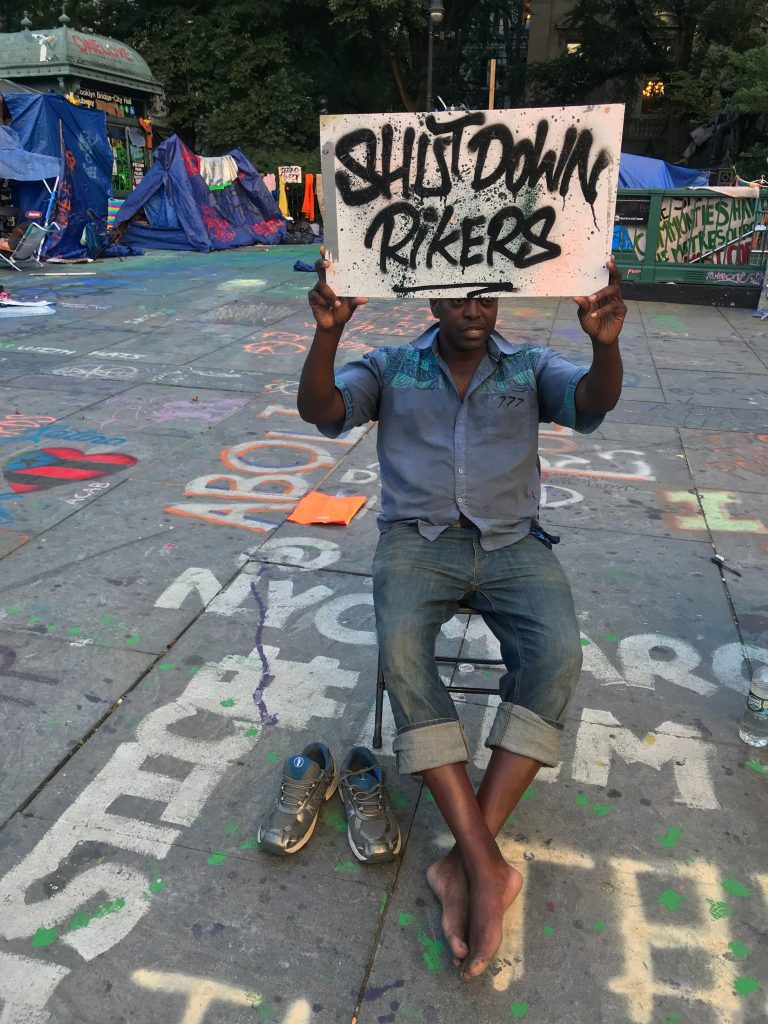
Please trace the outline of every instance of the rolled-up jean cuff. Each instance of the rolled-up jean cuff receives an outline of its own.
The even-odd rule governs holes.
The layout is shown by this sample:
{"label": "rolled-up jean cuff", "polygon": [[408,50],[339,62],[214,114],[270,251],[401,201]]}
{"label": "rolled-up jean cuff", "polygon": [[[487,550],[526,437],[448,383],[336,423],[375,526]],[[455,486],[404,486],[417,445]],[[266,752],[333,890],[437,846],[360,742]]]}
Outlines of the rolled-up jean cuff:
{"label": "rolled-up jean cuff", "polygon": [[485,745],[490,748],[499,748],[540,761],[543,765],[553,767],[557,766],[563,734],[563,730],[548,723],[538,715],[523,706],[502,702],[499,706]]}
{"label": "rolled-up jean cuff", "polygon": [[397,758],[398,769],[401,774],[413,774],[452,763],[467,762],[469,758],[469,752],[462,725],[457,722],[439,722],[434,724],[414,727],[398,734],[393,744],[393,749]]}

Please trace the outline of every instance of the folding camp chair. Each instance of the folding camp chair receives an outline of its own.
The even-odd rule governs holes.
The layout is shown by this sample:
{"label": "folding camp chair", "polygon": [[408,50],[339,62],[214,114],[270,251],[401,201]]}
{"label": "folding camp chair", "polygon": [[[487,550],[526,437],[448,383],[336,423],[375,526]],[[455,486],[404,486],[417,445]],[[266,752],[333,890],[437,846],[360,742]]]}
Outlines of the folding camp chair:
{"label": "folding camp chair", "polygon": [[29,223],[22,237],[12,252],[8,255],[0,249],[0,257],[13,268],[20,272],[24,269],[19,263],[29,263],[32,259],[41,267],[41,252],[46,239],[58,229],[58,225],[52,223],[45,226],[35,223]]}

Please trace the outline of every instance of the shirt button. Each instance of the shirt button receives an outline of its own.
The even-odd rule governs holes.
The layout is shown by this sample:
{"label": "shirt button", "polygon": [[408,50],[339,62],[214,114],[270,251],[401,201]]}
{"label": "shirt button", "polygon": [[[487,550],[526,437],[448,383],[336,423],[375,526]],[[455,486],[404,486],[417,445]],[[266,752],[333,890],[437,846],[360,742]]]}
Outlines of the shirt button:
{"label": "shirt button", "polygon": [[461,468],[459,468],[458,471],[459,474],[463,474],[464,470]]}

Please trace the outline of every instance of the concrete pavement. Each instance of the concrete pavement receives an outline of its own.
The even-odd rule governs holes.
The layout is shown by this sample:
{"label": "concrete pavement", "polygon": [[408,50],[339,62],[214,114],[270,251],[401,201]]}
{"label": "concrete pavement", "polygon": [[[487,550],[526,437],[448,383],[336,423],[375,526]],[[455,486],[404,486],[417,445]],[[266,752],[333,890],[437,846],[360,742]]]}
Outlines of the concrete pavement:
{"label": "concrete pavement", "polygon": [[[457,1024],[525,1019],[528,1024],[759,1024],[768,1012],[768,756],[741,745],[737,735],[751,661],[768,662],[768,328],[745,311],[632,302],[624,335],[625,391],[618,409],[589,437],[544,424],[540,444],[545,490],[544,526],[563,537],[557,552],[573,581],[586,667],[570,713],[561,766],[542,772],[502,831],[501,848],[527,879],[498,958],[484,978],[463,986],[451,967],[423,870],[450,843],[444,824],[419,780],[398,777],[390,754],[391,716],[383,755],[406,843],[397,863],[365,868],[350,855],[340,802],[331,801],[309,846],[285,861],[260,853],[254,835],[285,756],[322,737],[339,761],[354,742],[371,743],[375,658],[370,575],[379,491],[373,426],[329,443],[295,415],[295,382],[312,333],[305,296],[312,278],[291,269],[306,247],[202,255],[166,253],[1,278],[14,295],[56,299],[55,316],[0,319],[0,699],[3,715],[0,782],[0,1024]],[[570,300],[503,301],[499,327],[509,336],[552,345],[582,363],[590,353]],[[341,347],[345,358],[411,338],[430,320],[426,306],[375,301],[357,313]],[[367,506],[348,527],[299,527],[284,520],[297,497],[309,489],[366,495]],[[472,656],[494,656],[494,643],[479,619],[447,623],[440,644],[467,657],[461,679],[487,685],[490,672],[471,668]],[[478,779],[489,755],[482,743],[496,699],[459,700]],[[710,560],[715,550],[743,575],[722,572]]]}

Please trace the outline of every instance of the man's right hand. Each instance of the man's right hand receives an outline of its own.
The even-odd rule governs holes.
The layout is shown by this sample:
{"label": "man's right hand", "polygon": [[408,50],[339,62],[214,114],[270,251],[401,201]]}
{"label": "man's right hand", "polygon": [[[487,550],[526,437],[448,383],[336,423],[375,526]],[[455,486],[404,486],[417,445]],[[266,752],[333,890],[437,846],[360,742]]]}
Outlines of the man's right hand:
{"label": "man's right hand", "polygon": [[315,263],[318,280],[316,285],[308,294],[308,298],[311,309],[319,329],[324,330],[331,330],[341,328],[348,322],[358,307],[369,302],[367,297],[338,298],[326,281],[326,269],[331,263],[327,260],[322,258]]}

